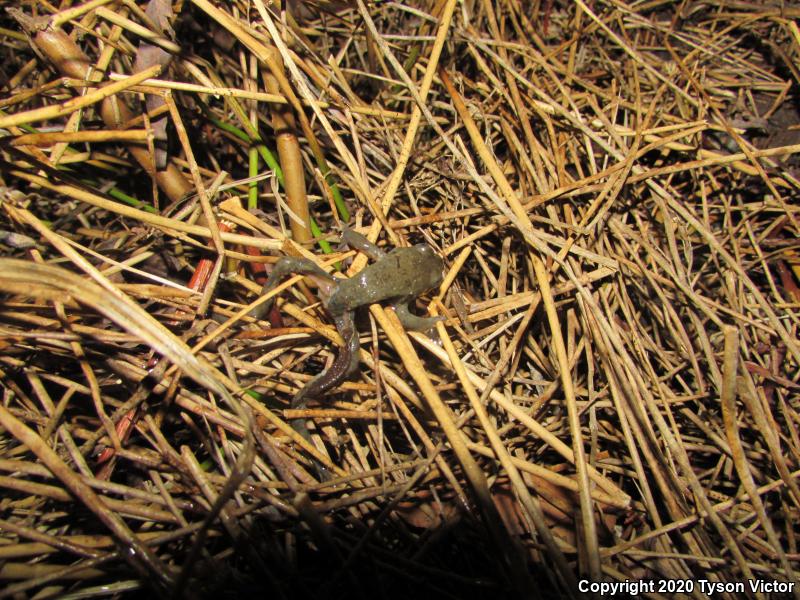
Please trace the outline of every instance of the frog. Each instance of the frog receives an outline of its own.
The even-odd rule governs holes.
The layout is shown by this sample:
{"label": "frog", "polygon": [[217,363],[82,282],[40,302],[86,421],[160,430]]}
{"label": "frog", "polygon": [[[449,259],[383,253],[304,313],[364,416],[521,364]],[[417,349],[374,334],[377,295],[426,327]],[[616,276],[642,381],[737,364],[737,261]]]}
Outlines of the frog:
{"label": "frog", "polygon": [[[338,385],[357,370],[359,363],[359,333],[355,324],[355,313],[357,309],[376,303],[389,302],[405,329],[424,332],[431,329],[444,317],[421,317],[410,313],[409,303],[423,293],[440,285],[443,279],[444,262],[429,245],[423,243],[408,247],[399,247],[386,252],[349,227],[344,227],[341,240],[350,248],[361,252],[374,261],[352,277],[343,279],[333,277],[308,258],[282,257],[277,262],[261,291],[262,296],[272,291],[283,279],[292,274],[300,274],[308,276],[317,283],[319,296],[323,306],[331,316],[344,344],[330,367],[313,378],[295,394],[290,403],[292,409],[303,409],[309,399],[316,398]],[[261,319],[271,308],[274,297],[251,310],[250,315]],[[306,439],[311,439],[303,418],[291,421],[291,426]]]}

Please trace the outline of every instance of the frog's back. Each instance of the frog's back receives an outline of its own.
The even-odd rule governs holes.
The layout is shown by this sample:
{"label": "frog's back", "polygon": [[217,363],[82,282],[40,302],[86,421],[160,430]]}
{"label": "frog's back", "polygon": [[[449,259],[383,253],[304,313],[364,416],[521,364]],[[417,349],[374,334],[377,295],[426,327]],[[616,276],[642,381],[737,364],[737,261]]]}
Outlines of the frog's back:
{"label": "frog's back", "polygon": [[387,300],[416,296],[438,285],[442,279],[443,262],[429,246],[421,244],[410,248],[396,248],[378,261],[368,266],[349,280],[342,281],[330,298],[328,309],[335,314],[370,304]]}

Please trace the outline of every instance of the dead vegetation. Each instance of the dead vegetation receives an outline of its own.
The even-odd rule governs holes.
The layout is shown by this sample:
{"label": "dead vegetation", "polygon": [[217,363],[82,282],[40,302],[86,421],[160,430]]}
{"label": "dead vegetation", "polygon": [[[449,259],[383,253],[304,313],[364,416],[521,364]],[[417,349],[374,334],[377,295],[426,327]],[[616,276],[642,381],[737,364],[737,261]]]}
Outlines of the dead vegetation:
{"label": "dead vegetation", "polygon": [[[578,581],[685,580],[725,583],[757,579],[797,582],[800,445],[798,194],[800,10],[792,2],[557,0],[430,0],[422,2],[187,2],[112,0],[79,4],[17,3],[2,16],[0,296],[0,597],[75,598],[150,590],[167,597],[271,592],[281,597],[403,596],[426,589],[443,596],[579,597]],[[357,375],[303,410],[287,410],[291,395],[331,361],[341,341],[307,281],[290,279],[267,323],[248,316],[270,264],[281,254],[305,256],[352,276],[367,260],[337,246],[342,224],[350,224],[388,248],[426,241],[447,261],[443,286],[419,301],[415,311],[446,316],[433,338],[403,331],[392,312],[374,304],[361,323],[361,365]],[[316,434],[312,446],[286,424],[305,415]],[[325,465],[331,478],[318,482],[313,460]]]}

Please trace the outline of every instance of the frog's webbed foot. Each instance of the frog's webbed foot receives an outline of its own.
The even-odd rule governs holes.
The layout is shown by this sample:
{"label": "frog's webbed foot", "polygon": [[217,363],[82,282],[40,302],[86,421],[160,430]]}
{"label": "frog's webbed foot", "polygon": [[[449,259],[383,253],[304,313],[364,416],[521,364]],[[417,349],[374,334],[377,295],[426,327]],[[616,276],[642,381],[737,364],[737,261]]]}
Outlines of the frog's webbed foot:
{"label": "frog's webbed foot", "polygon": [[408,307],[407,301],[405,299],[393,305],[397,317],[406,329],[411,330],[424,332],[433,328],[437,322],[444,320],[443,316],[431,317],[420,317],[411,313]]}
{"label": "frog's webbed foot", "polygon": [[[262,296],[268,293],[278,285],[288,276],[292,274],[298,274],[315,277],[321,285],[324,281],[327,286],[323,291],[323,295],[328,295],[330,289],[335,283],[335,279],[312,261],[306,258],[288,257],[284,257],[279,259],[262,289],[260,295]],[[274,297],[250,311],[249,315],[259,319],[268,312],[274,301]]]}
{"label": "frog's webbed foot", "polygon": [[361,251],[374,261],[378,260],[386,255],[384,251],[374,244],[361,234],[345,226],[342,232],[342,239],[349,248],[356,250]]}
{"label": "frog's webbed foot", "polygon": [[[307,427],[305,419],[300,418],[296,419],[292,419],[290,422],[291,427],[307,441],[308,443],[313,445],[311,434]],[[326,481],[331,479],[331,474],[326,467],[315,459],[312,459],[312,463],[316,472],[319,481]]]}

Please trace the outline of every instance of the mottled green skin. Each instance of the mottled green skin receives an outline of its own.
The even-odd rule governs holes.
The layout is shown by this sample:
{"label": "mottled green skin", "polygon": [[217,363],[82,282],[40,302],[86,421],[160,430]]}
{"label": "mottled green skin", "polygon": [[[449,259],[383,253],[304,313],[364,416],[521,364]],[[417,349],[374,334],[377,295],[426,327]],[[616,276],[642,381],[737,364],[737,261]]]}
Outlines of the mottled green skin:
{"label": "mottled green skin", "polygon": [[[325,306],[334,318],[345,312],[351,312],[360,307],[389,300],[396,309],[401,320],[406,328],[414,330],[426,330],[436,323],[436,319],[416,317],[407,311],[408,303],[422,293],[439,285],[442,280],[443,262],[428,245],[422,244],[407,248],[397,248],[386,254],[381,253],[375,263],[368,266],[351,278],[337,282]],[[358,235],[350,231],[350,236],[345,236],[345,240],[352,235]]]}

